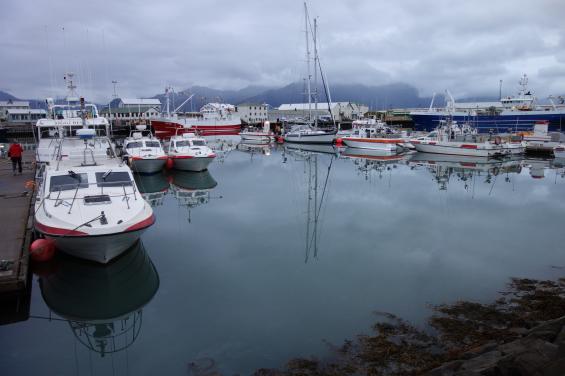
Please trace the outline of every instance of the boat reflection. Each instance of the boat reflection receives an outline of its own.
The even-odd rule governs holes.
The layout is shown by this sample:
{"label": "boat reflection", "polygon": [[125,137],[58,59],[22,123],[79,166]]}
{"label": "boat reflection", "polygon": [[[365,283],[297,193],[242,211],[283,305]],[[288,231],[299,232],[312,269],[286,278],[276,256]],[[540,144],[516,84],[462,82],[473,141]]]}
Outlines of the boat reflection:
{"label": "boat reflection", "polygon": [[400,154],[377,150],[346,147],[340,154],[342,158],[351,159],[365,179],[368,180],[371,173],[376,172],[379,178],[383,178],[383,173],[397,167],[400,164],[404,164],[409,158],[410,160],[412,154]]}
{"label": "boat reflection", "polygon": [[246,140],[245,142],[241,142],[236,146],[236,150],[246,153],[250,154],[251,160],[252,162],[254,155],[260,155],[271,156],[271,145],[272,144],[258,141]]}
{"label": "boat reflection", "polygon": [[191,214],[190,210],[195,207],[208,203],[212,197],[210,192],[218,185],[208,170],[200,172],[181,171],[173,170],[170,174],[171,179],[170,190],[171,194],[177,199],[180,205],[186,207],[189,211],[188,221],[191,222]]}
{"label": "boat reflection", "polygon": [[427,168],[432,174],[439,187],[439,190],[447,190],[450,179],[453,177],[457,180],[463,182],[465,190],[469,190],[475,182],[476,178],[480,177],[484,178],[484,183],[489,184],[494,184],[493,178],[503,174],[505,183],[511,181],[510,174],[519,174],[522,169],[522,159],[517,157],[512,157],[504,159],[496,159],[485,157],[474,157],[424,153],[414,153],[408,163],[412,168],[423,167]]}
{"label": "boat reflection", "polygon": [[39,277],[39,284],[43,298],[50,310],[67,321],[75,337],[83,346],[103,357],[107,354],[119,352],[131,346],[139,335],[142,323],[142,308],[152,300],[159,287],[159,276],[142,243],[138,241],[134,246],[109,264],[103,265],[71,257],[61,253],[53,260],[53,273]]}
{"label": "boat reflection", "polygon": [[164,197],[169,189],[169,182],[163,171],[158,173],[149,175],[147,174],[134,174],[134,178],[140,193],[145,200],[153,207],[162,205]]}
{"label": "boat reflection", "polygon": [[331,144],[312,144],[290,143],[285,143],[284,148],[285,152],[300,152],[313,153],[338,155],[338,148]]}

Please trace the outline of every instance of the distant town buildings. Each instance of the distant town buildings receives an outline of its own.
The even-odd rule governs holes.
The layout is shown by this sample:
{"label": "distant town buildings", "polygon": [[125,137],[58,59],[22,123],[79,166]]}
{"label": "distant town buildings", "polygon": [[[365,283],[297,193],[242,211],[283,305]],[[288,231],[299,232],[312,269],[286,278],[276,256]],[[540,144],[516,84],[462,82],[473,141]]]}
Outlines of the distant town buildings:
{"label": "distant town buildings", "polygon": [[47,114],[45,110],[41,109],[31,109],[28,101],[17,101],[9,100],[7,101],[0,101],[0,121],[5,122],[10,125],[16,125],[35,124],[38,119],[45,118]]}
{"label": "distant town buildings", "polygon": [[[332,102],[330,108],[327,103],[318,103],[318,109],[315,111],[315,105],[306,103],[282,104],[276,109],[269,111],[269,120],[274,121],[294,120],[306,118],[309,116],[309,108],[311,108],[312,116],[324,119],[333,117],[336,122],[350,121],[361,118],[368,112],[368,106],[351,102]],[[330,113],[330,109],[331,107],[331,116]]]}
{"label": "distant town buildings", "polygon": [[160,112],[161,103],[159,99],[131,98],[120,98],[116,107],[112,107],[111,104],[99,111],[99,114],[109,120],[120,125],[127,125],[139,122],[143,120],[158,116]]}
{"label": "distant town buildings", "polygon": [[268,120],[268,111],[267,104],[248,103],[244,103],[236,106],[236,111],[242,121],[248,124],[260,124],[267,120]]}

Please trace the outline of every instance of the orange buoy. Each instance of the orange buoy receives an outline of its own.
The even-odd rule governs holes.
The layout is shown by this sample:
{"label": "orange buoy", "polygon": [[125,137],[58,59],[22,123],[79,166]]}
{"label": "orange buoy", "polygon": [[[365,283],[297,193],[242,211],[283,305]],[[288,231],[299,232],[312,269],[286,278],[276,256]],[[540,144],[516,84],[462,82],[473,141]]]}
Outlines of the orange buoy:
{"label": "orange buoy", "polygon": [[172,169],[173,168],[173,164],[174,164],[172,159],[170,158],[168,158],[165,166],[167,170],[168,169]]}
{"label": "orange buoy", "polygon": [[50,239],[35,239],[30,246],[30,254],[33,261],[42,262],[50,260],[54,256],[55,252],[55,244],[54,240]]}

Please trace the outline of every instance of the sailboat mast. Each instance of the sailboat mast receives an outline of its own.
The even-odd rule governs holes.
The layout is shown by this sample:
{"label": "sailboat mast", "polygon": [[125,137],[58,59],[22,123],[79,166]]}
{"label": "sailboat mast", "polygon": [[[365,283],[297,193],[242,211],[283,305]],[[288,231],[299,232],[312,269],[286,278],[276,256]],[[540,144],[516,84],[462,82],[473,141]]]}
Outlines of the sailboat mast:
{"label": "sailboat mast", "polygon": [[315,109],[314,113],[315,117],[315,127],[318,128],[318,97],[317,64],[318,59],[317,42],[317,18],[314,18],[313,42],[314,46],[314,89]]}
{"label": "sailboat mast", "polygon": [[307,5],[304,1],[305,21],[305,29],[306,51],[307,77],[307,91],[308,101],[309,121],[311,121],[312,117],[311,89],[311,84],[310,61],[309,37],[308,26],[308,14]]}

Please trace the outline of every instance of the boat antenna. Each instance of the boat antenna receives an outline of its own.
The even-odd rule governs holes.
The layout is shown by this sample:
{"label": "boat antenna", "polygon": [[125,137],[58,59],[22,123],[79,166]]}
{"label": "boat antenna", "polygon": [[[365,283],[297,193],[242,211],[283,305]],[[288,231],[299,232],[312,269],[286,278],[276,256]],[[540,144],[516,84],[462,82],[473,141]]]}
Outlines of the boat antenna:
{"label": "boat antenna", "polygon": [[311,84],[310,61],[309,37],[308,21],[309,19],[308,15],[308,11],[306,1],[304,2],[305,20],[305,30],[306,50],[306,54],[307,76],[307,89],[308,99],[309,121],[313,120],[312,119],[312,114],[311,91]]}
{"label": "boat antenna", "polygon": [[501,78],[499,81],[499,100],[502,100],[502,87],[503,81]]}

